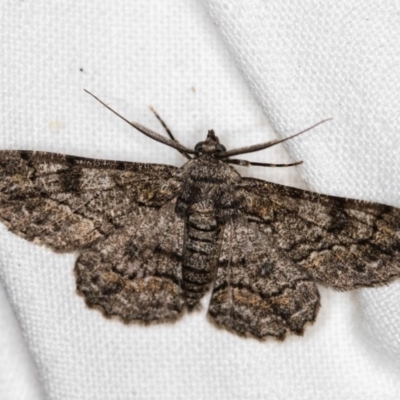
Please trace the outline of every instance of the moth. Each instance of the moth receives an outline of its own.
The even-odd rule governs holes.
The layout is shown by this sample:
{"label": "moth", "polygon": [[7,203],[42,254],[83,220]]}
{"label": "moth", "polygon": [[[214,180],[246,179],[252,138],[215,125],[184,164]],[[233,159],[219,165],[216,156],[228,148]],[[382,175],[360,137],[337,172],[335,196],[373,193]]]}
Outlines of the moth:
{"label": "moth", "polygon": [[289,333],[301,335],[306,324],[315,321],[320,305],[317,283],[342,291],[384,285],[400,275],[400,210],[387,205],[324,195],[251,178],[241,177],[233,165],[273,165],[232,159],[236,155],[262,150],[305,132],[301,132],[288,138],[227,151],[211,129],[206,138],[191,150],[177,142],[157,113],[170,138],[152,131],[137,123],[128,121],[92,95],[104,105],[142,133],[179,151],[188,161],[180,168],[166,165],[98,160],[43,152],[21,151],[0,151],[0,218],[9,230],[32,242],[49,247],[57,252],[79,252],[74,271],[78,290],[88,306],[99,309],[106,316],[117,316],[125,323],[134,322],[152,323],[178,320],[186,311],[195,310],[205,293],[213,288],[207,316],[216,324],[240,335],[264,339],[270,336],[282,339]]}

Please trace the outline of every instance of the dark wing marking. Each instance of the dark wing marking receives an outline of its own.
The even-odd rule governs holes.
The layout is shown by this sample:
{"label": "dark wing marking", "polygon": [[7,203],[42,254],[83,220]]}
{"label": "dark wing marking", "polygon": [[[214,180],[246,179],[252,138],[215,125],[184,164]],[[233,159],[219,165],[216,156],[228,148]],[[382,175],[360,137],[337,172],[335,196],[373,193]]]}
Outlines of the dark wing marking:
{"label": "dark wing marking", "polygon": [[259,228],[265,232],[269,232],[274,237],[277,248],[286,253],[287,257],[307,270],[310,275],[323,284],[342,290],[382,285],[400,275],[400,210],[390,206],[362,201],[329,196],[266,182],[250,178],[243,178],[237,187],[238,193],[242,200],[242,212],[251,220],[258,224]]}
{"label": "dark wing marking", "polygon": [[127,323],[133,321],[141,321],[145,323],[169,321],[175,320],[181,315],[185,303],[181,288],[182,268],[181,266],[184,230],[183,220],[175,212],[175,200],[160,209],[147,209],[143,215],[130,215],[130,220],[123,230],[116,231],[104,241],[83,252],[76,262],[75,271],[78,291],[83,295],[88,306],[100,308],[105,316],[117,316]]}
{"label": "dark wing marking", "polygon": [[307,322],[314,322],[320,305],[318,291],[314,281],[304,269],[298,266],[277,248],[273,237],[269,234],[260,230],[258,222],[251,222],[241,218],[227,224],[225,228],[217,275],[209,309],[209,316],[219,325],[244,336],[253,336],[261,339],[271,336],[283,339],[288,332],[302,334],[304,326]]}
{"label": "dark wing marking", "polygon": [[105,238],[117,229],[126,225],[130,220],[131,215],[140,215],[142,207],[160,207],[174,197],[175,181],[172,176],[176,168],[171,166],[98,160],[43,152],[19,151],[0,151],[0,218],[10,230],[26,239],[39,244],[44,244],[57,251],[66,252],[84,248]]}

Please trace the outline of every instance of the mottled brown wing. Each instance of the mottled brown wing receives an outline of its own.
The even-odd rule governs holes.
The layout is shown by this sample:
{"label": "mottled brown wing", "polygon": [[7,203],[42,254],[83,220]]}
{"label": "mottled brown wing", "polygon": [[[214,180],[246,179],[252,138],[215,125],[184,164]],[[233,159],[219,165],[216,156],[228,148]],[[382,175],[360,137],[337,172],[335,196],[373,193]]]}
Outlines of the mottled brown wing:
{"label": "mottled brown wing", "polygon": [[126,322],[137,320],[148,322],[176,319],[181,313],[184,303],[180,287],[181,273],[181,256],[184,227],[181,220],[175,213],[175,198],[179,182],[172,176],[177,169],[171,166],[95,160],[49,153],[21,151],[0,151],[0,218],[11,231],[33,242],[46,245],[54,250],[64,252],[76,250],[81,252],[75,267],[75,272],[78,290],[90,307],[97,307],[107,316],[119,316]]}
{"label": "mottled brown wing", "polygon": [[304,269],[300,267],[277,248],[274,238],[266,231],[260,230],[258,222],[249,221],[245,218],[239,218],[225,225],[216,280],[209,308],[209,316],[218,324],[240,335],[247,336],[253,336],[261,339],[271,336],[283,339],[287,333],[302,334],[306,322],[314,322],[320,305],[318,291],[314,281]]}
{"label": "mottled brown wing", "polygon": [[368,287],[382,285],[400,276],[400,210],[386,205],[324,195],[249,178],[243,178],[237,189],[242,201],[242,211],[249,221],[254,221],[260,229],[273,237],[276,248],[285,253],[288,258],[305,269],[311,276],[321,283],[339,290],[349,290],[361,287]]}
{"label": "mottled brown wing", "polygon": [[181,288],[182,270],[181,266],[184,231],[184,222],[175,211],[175,199],[159,209],[151,209],[144,215],[130,215],[130,223],[126,224],[124,229],[114,232],[103,242],[99,243],[84,251],[78,259],[75,268],[78,291],[84,296],[88,306],[100,308],[105,316],[119,316],[124,322],[139,321],[146,323],[176,320],[181,314],[185,304]]}
{"label": "mottled brown wing", "polygon": [[32,242],[46,245],[56,251],[65,252],[81,249],[103,240],[117,230],[131,222],[131,216],[142,215],[148,207],[157,209],[175,196],[170,180],[176,168],[171,166],[98,160],[41,152],[19,151],[0,151],[0,220],[13,232]]}

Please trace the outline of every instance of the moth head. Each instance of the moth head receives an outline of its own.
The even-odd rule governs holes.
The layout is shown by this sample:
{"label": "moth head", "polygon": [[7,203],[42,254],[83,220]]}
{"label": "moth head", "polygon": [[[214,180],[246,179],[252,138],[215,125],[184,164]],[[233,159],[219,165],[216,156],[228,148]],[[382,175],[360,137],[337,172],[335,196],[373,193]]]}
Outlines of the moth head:
{"label": "moth head", "polygon": [[208,133],[206,140],[201,142],[197,143],[194,149],[196,153],[203,154],[211,154],[227,152],[225,146],[220,143],[218,138],[215,134],[214,130],[209,130]]}

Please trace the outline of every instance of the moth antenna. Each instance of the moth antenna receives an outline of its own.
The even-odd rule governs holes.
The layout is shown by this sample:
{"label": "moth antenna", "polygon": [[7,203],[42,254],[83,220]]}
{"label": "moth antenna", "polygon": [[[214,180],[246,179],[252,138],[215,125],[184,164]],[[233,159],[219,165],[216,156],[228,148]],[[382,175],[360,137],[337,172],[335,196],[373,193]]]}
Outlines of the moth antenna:
{"label": "moth antenna", "polygon": [[253,152],[259,151],[273,146],[284,142],[300,135],[311,130],[324,123],[333,119],[334,118],[327,118],[302,131],[283,139],[278,139],[258,144],[250,146],[239,148],[224,152],[219,154],[218,157],[223,158],[229,157],[235,155],[243,154]]}
{"label": "moth antenna", "polygon": [[145,127],[138,123],[130,121],[114,110],[96,96],[87,90],[85,88],[84,91],[93,97],[104,106],[120,118],[133,127],[145,135],[153,139],[154,140],[164,144],[173,148],[181,152],[191,154],[195,154],[194,150],[189,149],[182,145],[180,143],[165,137]]}
{"label": "moth antenna", "polygon": [[[169,137],[174,141],[180,144],[178,140],[174,137],[171,131],[167,125],[156,111],[150,104],[149,107],[149,108],[161,124],[166,131]],[[193,157],[190,157],[187,153],[180,151],[181,154],[186,158],[190,160]]]}

